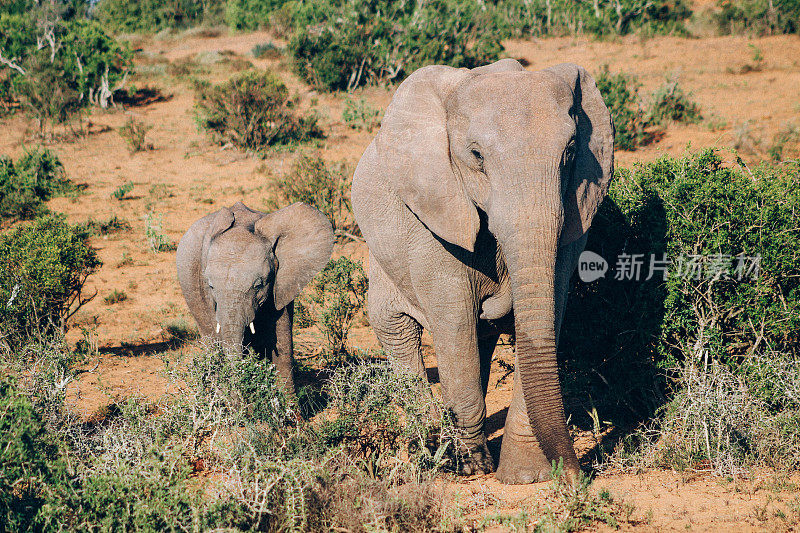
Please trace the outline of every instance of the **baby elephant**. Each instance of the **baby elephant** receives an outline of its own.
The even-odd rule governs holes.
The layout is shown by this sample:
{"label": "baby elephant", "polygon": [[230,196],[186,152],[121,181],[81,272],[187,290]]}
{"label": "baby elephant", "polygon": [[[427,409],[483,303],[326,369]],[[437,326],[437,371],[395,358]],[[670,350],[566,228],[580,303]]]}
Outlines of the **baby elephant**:
{"label": "baby elephant", "polygon": [[176,262],[179,282],[188,307],[198,324],[202,335],[213,336],[223,342],[227,352],[234,356],[241,356],[243,344],[263,356],[270,356],[290,391],[294,390],[292,375],[292,329],[293,301],[303,288],[324,266],[330,258],[334,239],[331,223],[322,213],[307,204],[297,203],[269,214],[252,210],[239,202],[230,208],[225,208],[201,218],[191,226],[178,245]]}

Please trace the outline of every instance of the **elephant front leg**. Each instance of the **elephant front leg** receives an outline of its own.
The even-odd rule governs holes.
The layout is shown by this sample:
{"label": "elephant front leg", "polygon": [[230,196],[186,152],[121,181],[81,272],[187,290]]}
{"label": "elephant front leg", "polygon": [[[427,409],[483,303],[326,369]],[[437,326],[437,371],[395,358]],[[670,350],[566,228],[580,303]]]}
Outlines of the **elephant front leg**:
{"label": "elephant front leg", "polygon": [[284,309],[280,310],[275,323],[275,346],[272,355],[272,362],[275,366],[279,376],[285,385],[287,393],[295,394],[295,387],[293,377],[293,334],[292,330],[293,324],[293,302],[290,302]]}
{"label": "elephant front leg", "polygon": [[551,472],[551,466],[539,445],[531,427],[522,389],[519,370],[515,368],[512,400],[507,414],[502,442],[500,459],[496,477],[500,482],[508,484],[525,484],[549,480]]}
{"label": "elephant front leg", "polygon": [[459,466],[460,473],[468,475],[494,472],[494,463],[489,451],[484,426],[486,408],[477,334],[477,323],[466,320],[460,324],[444,324],[440,321],[433,332],[434,346],[437,356],[443,398],[446,406],[452,410],[461,434],[462,448],[459,452],[463,460]]}

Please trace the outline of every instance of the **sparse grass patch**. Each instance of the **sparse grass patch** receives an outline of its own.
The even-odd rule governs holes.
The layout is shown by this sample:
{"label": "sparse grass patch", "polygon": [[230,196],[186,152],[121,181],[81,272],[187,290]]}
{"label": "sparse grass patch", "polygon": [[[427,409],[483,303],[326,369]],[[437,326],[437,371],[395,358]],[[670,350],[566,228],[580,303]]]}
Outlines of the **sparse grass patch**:
{"label": "sparse grass patch", "polygon": [[134,186],[131,181],[128,181],[118,187],[113,191],[111,196],[116,199],[121,201],[121,200],[125,199],[126,195],[133,190]]}
{"label": "sparse grass patch", "polygon": [[126,266],[130,266],[134,264],[133,258],[131,256],[129,252],[123,252],[122,256],[119,262],[117,262],[116,267],[119,268]]}
{"label": "sparse grass patch", "polygon": [[144,218],[145,226],[145,236],[149,251],[155,254],[161,252],[172,251],[176,249],[177,245],[162,233],[163,219],[162,215],[156,215],[152,213],[147,213]]}
{"label": "sparse grass patch", "polygon": [[363,98],[357,101],[352,98],[348,98],[345,102],[345,107],[342,113],[342,119],[351,129],[371,131],[374,128],[380,125],[380,111],[372,106]]}
{"label": "sparse grass patch", "polygon": [[746,154],[757,154],[762,141],[753,132],[750,121],[746,120],[734,128],[732,143],[732,147],[736,150]]}
{"label": "sparse grass patch", "polygon": [[323,135],[313,114],[303,115],[298,112],[296,99],[290,97],[288,89],[273,72],[266,70],[244,72],[219,85],[199,84],[195,106],[195,118],[200,127],[210,132],[222,142],[229,143],[246,150],[261,151],[273,146],[294,145]]}
{"label": "sparse grass patch", "polygon": [[772,144],[768,150],[769,155],[773,161],[781,161],[787,159],[796,159],[800,158],[800,127],[792,123],[786,123],[779,131],[774,134]]}
{"label": "sparse grass patch", "polygon": [[78,226],[89,235],[100,235],[104,236],[115,233],[128,231],[132,229],[131,225],[126,219],[118,217],[115,215],[104,221],[98,221],[91,218]]}
{"label": "sparse grass patch", "polygon": [[196,326],[189,323],[186,319],[180,318],[165,323],[162,327],[169,340],[182,343],[199,338],[199,332]]}
{"label": "sparse grass patch", "polygon": [[152,127],[133,117],[129,117],[123,126],[118,129],[118,133],[126,143],[130,152],[133,153],[152,149],[152,144],[146,142],[146,134]]}
{"label": "sparse grass patch", "polygon": [[120,291],[115,289],[110,293],[104,297],[104,301],[107,305],[111,305],[125,301],[129,298],[128,297],[124,290]]}
{"label": "sparse grass patch", "polygon": [[277,46],[271,42],[257,44],[252,48],[251,52],[254,57],[260,59],[277,59],[283,56],[284,51],[283,48]]}

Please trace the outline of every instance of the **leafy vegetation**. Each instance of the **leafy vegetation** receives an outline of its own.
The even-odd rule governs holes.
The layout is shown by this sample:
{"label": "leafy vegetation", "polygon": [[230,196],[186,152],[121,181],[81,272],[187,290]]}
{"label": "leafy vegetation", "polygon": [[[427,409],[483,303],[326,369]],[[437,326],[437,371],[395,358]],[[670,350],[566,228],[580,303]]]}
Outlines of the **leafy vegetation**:
{"label": "leafy vegetation", "polygon": [[683,90],[676,79],[668,79],[665,84],[656,89],[646,102],[639,94],[640,85],[635,77],[623,73],[611,74],[605,64],[596,76],[596,83],[612,116],[616,128],[615,147],[624,150],[633,150],[641,145],[645,145],[657,139],[666,123],[671,121],[689,123],[697,122],[702,118],[699,106]]}
{"label": "leafy vegetation", "polygon": [[[665,157],[620,173],[595,220],[587,247],[610,261],[607,277],[587,285],[575,279],[564,322],[562,351],[565,357],[565,387],[576,418],[596,409],[604,419],[645,421],[659,411],[658,435],[674,437],[686,452],[674,467],[695,467],[700,452],[718,470],[745,454],[752,461],[764,434],[757,421],[776,417],[786,423],[782,433],[767,425],[772,442],[780,441],[785,450],[794,449],[796,410],[774,401],[787,382],[780,379],[752,381],[753,364],[772,357],[778,368],[797,369],[800,293],[800,229],[796,220],[800,201],[795,185],[800,168],[796,165],[762,165],[754,169],[727,165],[717,153],[711,150],[680,158]],[[743,433],[742,416],[754,427]],[[769,417],[753,417],[754,409]],[[708,441],[716,451],[708,457]],[[673,398],[665,412],[659,408]],[[704,434],[716,431],[710,442]]]}
{"label": "leafy vegetation", "polygon": [[133,190],[134,186],[132,182],[128,181],[118,187],[113,191],[111,196],[116,199],[121,201],[126,198],[127,194]]}
{"label": "leafy vegetation", "polygon": [[37,121],[41,134],[47,126],[68,121],[85,105],[93,104],[105,107],[113,100],[113,93],[120,88],[131,65],[130,50],[107,35],[95,21],[84,18],[60,3],[21,2],[3,6],[0,10],[0,49],[5,60],[0,66],[0,86],[5,93],[1,99],[16,99]]}
{"label": "leafy vegetation", "polygon": [[229,0],[226,2],[225,15],[225,22],[231,28],[238,31],[247,30],[253,30],[270,26],[270,22],[271,14],[283,6],[287,0]]}
{"label": "leafy vegetation", "polygon": [[368,282],[361,263],[343,256],[337,259],[332,259],[316,277],[313,283],[313,292],[311,299],[318,307],[318,323],[325,336],[327,346],[323,351],[323,360],[331,366],[348,360],[350,352],[346,344],[347,336],[355,318],[365,307]]}
{"label": "leafy vegetation", "polygon": [[800,2],[796,0],[718,0],[717,6],[720,10],[713,15],[719,31],[724,34],[753,33],[758,35],[800,32]]}
{"label": "leafy vegetation", "polygon": [[353,129],[370,131],[374,128],[380,125],[380,111],[372,106],[363,98],[357,101],[349,97],[345,102],[345,107],[342,113],[342,119],[347,125]]}
{"label": "leafy vegetation", "polygon": [[501,14],[507,34],[518,37],[554,35],[575,35],[582,34],[602,36],[607,35],[622,35],[637,32],[645,34],[685,34],[684,23],[692,14],[689,4],[681,0],[676,2],[632,0],[611,1],[597,0],[590,2],[571,2],[567,0],[512,0],[497,3],[497,8]]}
{"label": "leafy vegetation", "polygon": [[360,232],[354,220],[349,194],[349,185],[348,174],[344,164],[332,165],[326,164],[319,154],[315,155],[304,153],[299,155],[288,174],[283,176],[272,176],[269,183],[270,197],[267,201],[268,206],[274,209],[281,208],[296,202],[303,202],[315,207],[328,217],[338,240],[353,239],[360,239]]}
{"label": "leafy vegetation", "polygon": [[400,81],[419,67],[430,64],[444,64],[462,67],[474,67],[496,60],[502,51],[499,32],[491,30],[492,11],[475,0],[436,0],[431,3],[388,1],[372,3],[361,0],[339,3],[326,0],[314,0],[299,5],[293,16],[294,31],[289,46],[298,74],[315,87],[326,90],[345,90],[380,81]]}
{"label": "leafy vegetation", "polygon": [[163,234],[163,216],[152,213],[147,213],[144,218],[145,226],[145,237],[149,251],[155,254],[161,252],[172,251],[176,249],[177,245]]}
{"label": "leafy vegetation", "polygon": [[[447,411],[432,394],[419,395],[419,379],[380,362],[349,366],[335,372],[325,390],[342,412],[322,423],[298,420],[295,399],[285,394],[273,365],[248,357],[232,360],[217,345],[198,346],[192,355],[168,362],[168,373],[177,392],[155,404],[140,398],[113,401],[86,424],[72,416],[65,402],[64,385],[75,379],[74,358],[61,341],[28,346],[20,363],[36,370],[14,385],[4,381],[0,389],[0,421],[5,465],[0,482],[17,490],[3,491],[1,504],[11,524],[58,524],[68,529],[87,528],[97,530],[120,527],[141,531],[208,529],[328,531],[345,528],[366,532],[370,524],[382,530],[425,531],[457,531],[459,524],[431,479],[444,464],[445,450],[454,448],[455,430]],[[220,482],[211,481],[207,491],[198,491],[191,475],[208,471],[220,474]],[[415,460],[398,462],[397,455],[413,448]]]}
{"label": "leafy vegetation", "polygon": [[201,2],[196,2],[189,0],[179,0],[168,2],[164,2],[156,0],[99,0],[92,10],[92,14],[106,30],[116,33],[123,32],[155,32],[167,29],[180,29],[203,24],[215,24],[221,22],[225,4],[224,0],[205,0]]}
{"label": "leafy vegetation", "polygon": [[615,142],[615,147],[626,150],[632,150],[642,144],[648,144],[653,134],[647,131],[649,125],[644,110],[638,101],[638,92],[640,85],[634,78],[621,72],[613,75],[609,71],[607,65],[604,65],[595,78],[598,87],[611,114],[616,129]]}
{"label": "leafy vegetation", "polygon": [[322,136],[315,115],[302,116],[296,108],[296,101],[289,96],[289,91],[276,75],[269,70],[261,71],[246,71],[219,85],[200,84],[196,98],[195,111],[198,125],[212,133],[222,142],[229,142],[241,148],[257,151],[278,145],[291,145]]}
{"label": "leafy vegetation", "polygon": [[673,78],[668,80],[654,91],[650,98],[648,116],[648,121],[659,126],[671,122],[694,123],[699,122],[702,118],[699,105],[691,100],[691,94],[687,95],[680,86],[677,80]]}
{"label": "leafy vegetation", "polygon": [[44,202],[54,197],[74,191],[75,187],[65,176],[63,165],[57,156],[47,148],[38,147],[26,151],[15,163],[9,158],[0,156],[0,221],[31,219],[48,211]]}
{"label": "leafy vegetation", "polygon": [[51,215],[38,218],[33,224],[19,226],[0,236],[0,332],[0,347],[10,349],[36,336],[47,335],[62,328],[65,322],[85,301],[82,296],[82,289],[86,280],[101,264],[95,252],[86,242],[86,234],[65,222],[63,216]]}
{"label": "leafy vegetation", "polygon": [[80,231],[84,231],[88,235],[100,235],[105,236],[111,234],[130,230],[132,227],[130,223],[124,218],[120,218],[115,215],[105,220],[98,221],[91,218],[85,222],[78,225]]}
{"label": "leafy vegetation", "polygon": [[283,54],[283,49],[271,42],[259,44],[254,46],[251,52],[254,57],[262,59],[273,59],[281,57]]}

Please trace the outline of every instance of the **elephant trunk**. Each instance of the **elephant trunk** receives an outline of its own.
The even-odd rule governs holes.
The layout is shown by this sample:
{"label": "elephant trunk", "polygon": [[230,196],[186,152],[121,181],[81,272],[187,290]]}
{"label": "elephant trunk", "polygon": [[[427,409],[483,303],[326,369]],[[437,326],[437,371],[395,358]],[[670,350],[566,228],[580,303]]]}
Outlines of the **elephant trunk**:
{"label": "elephant trunk", "polygon": [[558,371],[556,348],[555,270],[559,236],[563,223],[563,213],[558,164],[543,163],[534,169],[527,168],[512,174],[512,178],[525,187],[509,188],[514,192],[492,197],[489,207],[489,228],[497,238],[506,259],[510,278],[515,319],[517,363],[520,373],[524,400],[534,434],[549,462],[563,458],[565,468],[575,474],[579,467],[570,435],[567,430]]}
{"label": "elephant trunk", "polygon": [[219,322],[219,331],[218,335],[222,343],[226,354],[232,357],[241,357],[243,354],[243,345],[246,329],[253,320],[252,313],[246,313],[251,305],[241,297],[236,297],[226,302],[222,302],[217,309],[217,314]]}

